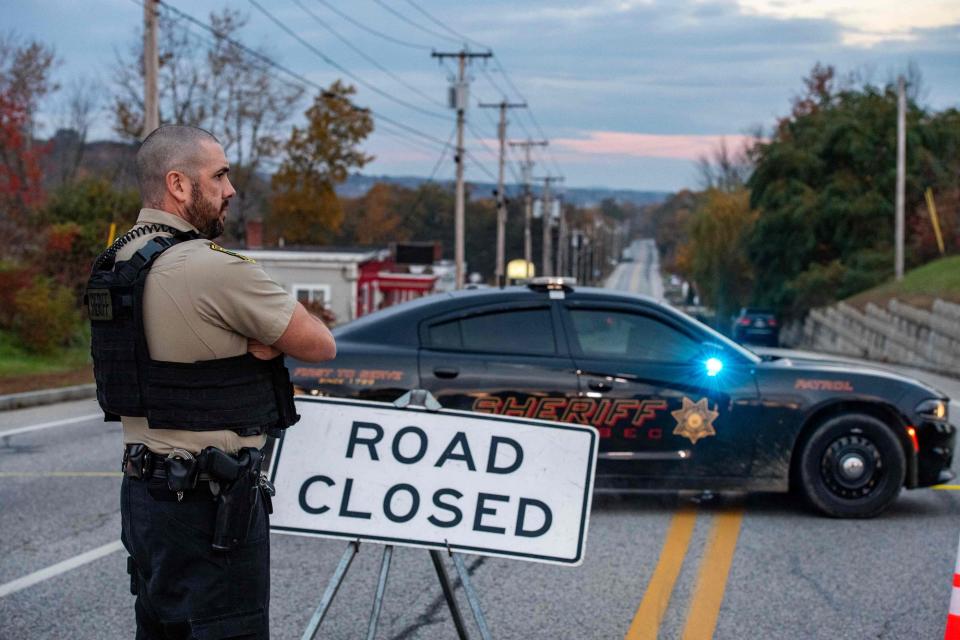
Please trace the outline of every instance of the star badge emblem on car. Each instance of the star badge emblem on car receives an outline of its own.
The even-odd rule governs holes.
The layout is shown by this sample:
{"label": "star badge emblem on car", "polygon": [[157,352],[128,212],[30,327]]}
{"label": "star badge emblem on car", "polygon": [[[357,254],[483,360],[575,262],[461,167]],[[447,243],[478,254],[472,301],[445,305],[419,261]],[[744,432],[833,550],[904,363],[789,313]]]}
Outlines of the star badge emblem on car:
{"label": "star badge emblem on car", "polygon": [[670,413],[678,423],[673,433],[687,438],[695,445],[699,439],[709,436],[716,435],[712,422],[719,416],[719,412],[710,410],[707,397],[695,402],[683,396],[681,408]]}

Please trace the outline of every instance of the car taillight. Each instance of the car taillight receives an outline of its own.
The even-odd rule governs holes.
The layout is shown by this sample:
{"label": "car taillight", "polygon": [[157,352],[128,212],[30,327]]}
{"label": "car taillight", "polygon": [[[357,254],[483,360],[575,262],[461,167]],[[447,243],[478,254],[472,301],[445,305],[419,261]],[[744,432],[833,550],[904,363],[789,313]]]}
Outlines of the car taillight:
{"label": "car taillight", "polygon": [[768,326],[777,326],[777,320],[774,318],[768,318],[767,321]]}
{"label": "car taillight", "polygon": [[751,320],[747,317],[743,317],[739,319],[738,320],[738,325],[743,326],[750,326],[751,324]]}

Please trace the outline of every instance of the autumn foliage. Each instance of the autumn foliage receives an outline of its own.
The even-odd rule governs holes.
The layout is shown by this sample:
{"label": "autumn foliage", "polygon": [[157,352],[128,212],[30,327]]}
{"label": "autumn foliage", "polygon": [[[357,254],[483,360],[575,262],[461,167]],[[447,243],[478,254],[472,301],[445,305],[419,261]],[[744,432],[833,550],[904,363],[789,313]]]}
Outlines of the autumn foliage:
{"label": "autumn foliage", "polygon": [[16,100],[11,89],[0,91],[0,206],[11,216],[21,220],[27,211],[41,203],[43,196],[41,184],[42,175],[40,161],[47,146],[34,144],[27,137],[29,122],[29,114],[26,105]]}
{"label": "autumn foliage", "polygon": [[343,212],[333,187],[346,180],[350,169],[362,167],[374,158],[363,153],[359,146],[373,129],[373,121],[369,112],[358,108],[350,101],[355,89],[336,80],[326,91],[316,96],[312,105],[306,112],[307,124],[303,127],[294,126],[284,148],[285,157],[279,169],[272,179],[273,197],[269,226],[287,242],[297,244],[322,244],[330,241],[341,225]]}

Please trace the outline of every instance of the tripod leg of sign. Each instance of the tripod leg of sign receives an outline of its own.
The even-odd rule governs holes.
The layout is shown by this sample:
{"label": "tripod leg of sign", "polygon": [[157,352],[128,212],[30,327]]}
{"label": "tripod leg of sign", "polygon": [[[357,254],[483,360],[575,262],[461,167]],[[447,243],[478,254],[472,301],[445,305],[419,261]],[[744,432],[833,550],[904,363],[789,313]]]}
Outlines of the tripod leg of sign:
{"label": "tripod leg of sign", "polygon": [[478,597],[469,578],[469,574],[466,568],[461,555],[452,553],[450,553],[453,560],[478,627],[482,640],[491,640],[491,636],[482,611]]}
{"label": "tripod leg of sign", "polygon": [[439,552],[435,550],[430,550],[430,555],[437,573],[438,577],[440,583],[454,622],[458,635],[461,640],[468,640],[468,636],[465,625],[454,596],[453,590],[448,577],[446,570]]}
{"label": "tripod leg of sign", "polygon": [[384,550],[380,573],[374,601],[369,623],[367,636],[367,640],[374,640],[376,633],[378,621],[381,609],[391,562],[393,550],[393,545],[386,545]]}
{"label": "tripod leg of sign", "polygon": [[348,543],[348,547],[344,553],[337,568],[327,586],[320,604],[310,620],[301,640],[313,640],[347,572],[359,549],[359,540]]}

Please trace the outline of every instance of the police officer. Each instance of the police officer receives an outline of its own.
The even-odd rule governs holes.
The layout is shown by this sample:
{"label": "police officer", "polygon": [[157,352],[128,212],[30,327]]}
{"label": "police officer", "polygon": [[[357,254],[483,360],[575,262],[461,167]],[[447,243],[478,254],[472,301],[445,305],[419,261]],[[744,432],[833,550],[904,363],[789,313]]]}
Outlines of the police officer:
{"label": "police officer", "polygon": [[329,330],[250,259],[220,247],[211,241],[222,233],[233,189],[224,150],[213,135],[199,128],[173,125],[156,129],[142,143],[135,160],[143,205],[136,224],[96,263],[88,290],[98,395],[108,419],[122,416],[125,449],[121,504],[123,542],[128,552],[138,639],[197,638],[267,638],[269,589],[268,482],[260,474],[261,450],[268,438],[297,420],[282,354],[312,362],[332,359],[337,349]]}

